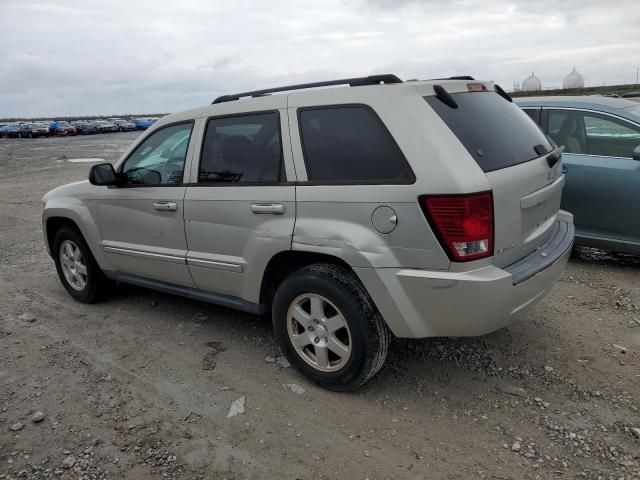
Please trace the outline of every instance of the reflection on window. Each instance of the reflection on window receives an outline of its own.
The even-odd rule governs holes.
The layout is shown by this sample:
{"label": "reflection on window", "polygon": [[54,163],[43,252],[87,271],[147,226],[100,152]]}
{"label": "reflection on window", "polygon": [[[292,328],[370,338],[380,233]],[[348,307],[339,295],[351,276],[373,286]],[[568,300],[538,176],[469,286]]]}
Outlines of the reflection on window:
{"label": "reflection on window", "polygon": [[625,157],[631,158],[634,150],[640,143],[640,128],[634,126],[626,122],[610,117],[593,114],[584,114],[584,121],[587,143],[587,154],[602,156]]}
{"label": "reflection on window", "polygon": [[126,161],[121,172],[121,176],[126,184],[154,185],[171,184],[181,184],[183,180],[183,173],[187,150],[192,128],[192,122],[163,128],[154,133],[143,142]]}

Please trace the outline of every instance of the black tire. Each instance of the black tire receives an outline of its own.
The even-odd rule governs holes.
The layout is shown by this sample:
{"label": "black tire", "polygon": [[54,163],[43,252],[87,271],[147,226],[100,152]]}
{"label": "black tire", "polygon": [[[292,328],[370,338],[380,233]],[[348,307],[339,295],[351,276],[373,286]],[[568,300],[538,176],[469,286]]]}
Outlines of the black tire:
{"label": "black tire", "polygon": [[[89,248],[81,234],[76,229],[66,226],[62,226],[56,233],[54,238],[52,251],[55,264],[58,275],[63,285],[69,294],[76,300],[82,303],[93,303],[102,300],[106,295],[110,289],[110,283],[101,270],[94,258]],[[62,268],[60,254],[60,249],[62,244],[65,240],[69,240],[75,244],[79,249],[82,255],[87,270],[86,281],[86,285],[82,290],[78,290],[71,286],[64,274]]]}
{"label": "black tire", "polygon": [[[352,391],[363,385],[379,371],[384,364],[392,334],[362,284],[350,270],[341,266],[329,264],[313,264],[295,271],[280,284],[273,299],[272,318],[275,337],[287,358],[305,377],[324,388],[335,391]],[[289,337],[287,325],[287,315],[290,305],[295,299],[304,294],[313,294],[320,295],[335,305],[344,318],[350,331],[351,353],[347,363],[338,370],[330,372],[321,371],[305,361],[296,350]]]}

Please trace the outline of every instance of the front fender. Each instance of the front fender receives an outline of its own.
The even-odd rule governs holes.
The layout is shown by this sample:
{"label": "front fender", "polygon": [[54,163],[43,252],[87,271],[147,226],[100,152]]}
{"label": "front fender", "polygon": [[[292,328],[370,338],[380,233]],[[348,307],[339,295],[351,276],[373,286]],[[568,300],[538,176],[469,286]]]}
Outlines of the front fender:
{"label": "front fender", "polygon": [[48,240],[47,224],[49,219],[54,218],[68,219],[76,225],[86,242],[91,252],[101,269],[105,270],[109,269],[108,263],[103,254],[100,244],[102,239],[98,224],[90,206],[78,199],[72,198],[56,198],[45,200],[45,204],[42,217],[42,225],[45,243],[50,255],[52,254],[51,247]]}

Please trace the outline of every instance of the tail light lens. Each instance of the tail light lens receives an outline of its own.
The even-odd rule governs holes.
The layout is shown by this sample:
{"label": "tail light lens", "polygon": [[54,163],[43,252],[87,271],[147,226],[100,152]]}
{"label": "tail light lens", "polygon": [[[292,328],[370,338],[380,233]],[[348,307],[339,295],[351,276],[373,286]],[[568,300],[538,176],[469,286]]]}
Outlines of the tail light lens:
{"label": "tail light lens", "polygon": [[494,223],[492,194],[488,192],[475,194],[463,195],[447,195],[421,196],[418,201],[424,213],[443,247],[452,261],[464,262],[493,256],[493,227]]}
{"label": "tail light lens", "polygon": [[469,93],[470,92],[487,92],[488,90],[487,86],[483,83],[468,83],[467,85]]}

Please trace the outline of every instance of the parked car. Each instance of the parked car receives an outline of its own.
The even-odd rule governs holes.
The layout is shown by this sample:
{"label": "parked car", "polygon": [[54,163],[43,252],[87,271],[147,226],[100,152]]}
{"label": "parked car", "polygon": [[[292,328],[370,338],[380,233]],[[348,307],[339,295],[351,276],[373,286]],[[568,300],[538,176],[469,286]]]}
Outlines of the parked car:
{"label": "parked car", "polygon": [[3,127],[0,130],[0,136],[3,136],[9,138],[18,138],[20,134],[20,125],[16,123],[12,123],[14,124],[8,124]]}
{"label": "parked car", "polygon": [[102,121],[97,121],[96,120],[95,125],[99,133],[107,133],[116,132],[118,131],[118,127],[113,123],[107,121],[101,120]]}
{"label": "parked car", "polygon": [[576,228],[576,245],[604,248],[626,253],[640,253],[640,104],[629,100],[588,96],[582,97],[543,97],[517,98],[517,102],[554,142],[565,147],[563,156],[567,179],[561,207],[574,213]]}
{"label": "parked car", "polygon": [[24,138],[49,137],[49,130],[47,127],[37,123],[22,123],[19,127],[19,137]]}
{"label": "parked car", "polygon": [[49,129],[50,135],[60,136],[64,136],[77,135],[77,129],[67,121],[52,121],[49,125]]}
{"label": "parked car", "polygon": [[75,121],[70,123],[76,128],[78,134],[84,135],[93,134],[97,134],[97,128],[95,124],[87,121]]}
{"label": "parked car", "polygon": [[137,129],[136,125],[133,123],[126,120],[120,119],[115,119],[110,121],[117,126],[118,131],[122,132],[123,131],[132,131]]}
{"label": "parked car", "polygon": [[[227,95],[202,108],[164,117],[138,139],[114,166],[104,163],[92,167],[87,181],[59,187],[44,196],[43,224],[45,240],[64,288],[79,302],[94,302],[104,293],[107,280],[134,284],[256,313],[271,313],[275,335],[288,360],[312,381],[334,390],[351,390],[363,384],[383,366],[391,337],[478,336],[503,327],[547,294],[569,258],[574,232],[571,214],[559,210],[564,177],[559,152],[499,86],[466,78],[404,83],[394,75],[381,75]],[[352,85],[348,88],[312,88],[339,84]]]}
{"label": "parked car", "polygon": [[137,130],[145,130],[150,127],[153,123],[150,119],[144,118],[135,118],[130,121],[136,126]]}
{"label": "parked car", "polygon": [[640,91],[631,91],[633,92],[628,92],[621,95],[624,98],[633,98],[640,97]]}

